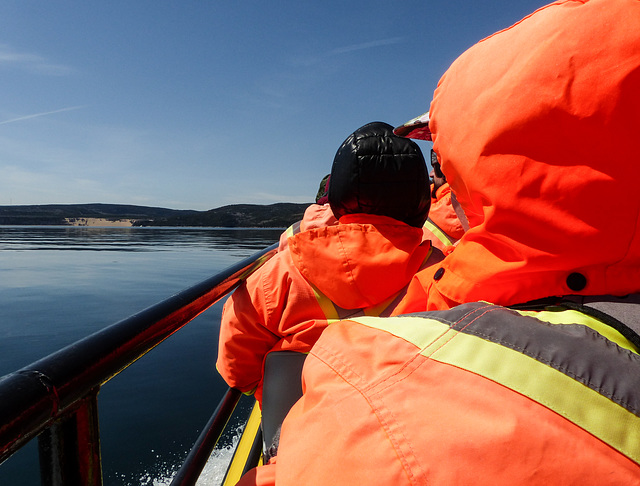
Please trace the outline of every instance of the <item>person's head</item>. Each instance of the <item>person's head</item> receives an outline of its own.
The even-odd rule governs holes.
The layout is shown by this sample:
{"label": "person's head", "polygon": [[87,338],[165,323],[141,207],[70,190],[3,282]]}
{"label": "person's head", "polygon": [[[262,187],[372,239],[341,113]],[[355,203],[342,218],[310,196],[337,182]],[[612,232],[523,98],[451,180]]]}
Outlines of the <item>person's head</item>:
{"label": "person's head", "polygon": [[437,190],[445,184],[446,184],[446,178],[441,170],[440,164],[437,158],[437,155],[433,149],[431,149],[431,165],[433,169],[430,174],[433,184],[431,195],[434,200],[436,197]]}
{"label": "person's head", "polygon": [[342,143],[335,156],[332,166],[328,198],[332,210],[337,219],[347,214],[363,213],[387,216],[416,227],[421,227],[427,219],[430,204],[429,179],[427,167],[421,151],[417,144],[411,140],[394,135],[392,126],[382,122],[372,122],[360,128],[353,133]]}
{"label": "person's head", "polygon": [[322,205],[328,203],[328,190],[329,186],[330,174],[328,174],[322,179],[318,190],[316,196],[316,200],[315,198],[316,204]]}
{"label": "person's head", "polygon": [[[636,134],[640,113],[640,4],[637,0],[568,0],[543,7],[516,24],[482,40],[457,58],[438,83],[426,120],[415,119],[397,132],[431,138],[446,179],[468,218],[470,227],[451,257],[458,280],[447,282],[449,271],[434,285],[457,301],[488,297],[481,294],[491,287],[492,302],[509,303],[518,299],[577,293],[590,295],[631,293],[640,290],[640,230],[640,191],[636,188],[640,175],[640,138]],[[462,273],[474,277],[465,284],[458,278]]]}

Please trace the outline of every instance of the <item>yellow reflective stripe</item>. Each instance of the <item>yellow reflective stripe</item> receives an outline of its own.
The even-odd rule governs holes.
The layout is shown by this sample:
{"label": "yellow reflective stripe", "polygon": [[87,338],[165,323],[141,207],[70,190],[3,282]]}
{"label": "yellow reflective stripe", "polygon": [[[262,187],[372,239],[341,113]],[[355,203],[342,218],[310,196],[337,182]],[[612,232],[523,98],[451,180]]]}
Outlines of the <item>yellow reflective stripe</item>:
{"label": "yellow reflective stripe", "polygon": [[276,254],[277,250],[274,249],[263,255],[256,260],[253,265],[252,265],[239,275],[236,277],[240,280],[245,280],[252,274],[257,270],[272,257]]}
{"label": "yellow reflective stripe", "polygon": [[[391,334],[407,341],[422,349],[444,334],[450,329],[448,325],[422,317],[406,316],[386,318],[379,318],[367,316],[349,319],[369,327],[389,332]],[[424,324],[428,321],[429,325]]]}
{"label": "yellow reflective stripe", "polygon": [[[363,317],[352,320],[364,325],[388,332],[417,346],[426,358],[458,367],[480,375],[530,398],[552,410],[629,457],[640,464],[640,418],[597,392],[549,366],[518,352],[495,343],[452,329],[447,325],[432,319],[417,317],[379,318]],[[446,345],[455,339],[455,347]]]}
{"label": "yellow reflective stripe", "polygon": [[603,323],[595,318],[575,310],[570,310],[558,308],[557,310],[550,309],[543,311],[524,311],[516,310],[519,314],[532,317],[553,324],[579,324],[584,325],[594,330],[604,337],[625,349],[638,354],[637,350],[628,340],[612,327]]}
{"label": "yellow reflective stripe", "polygon": [[480,338],[451,330],[457,346],[443,346],[433,350],[427,357],[475,372],[524,395],[549,408],[584,429],[634,460],[640,464],[640,452],[637,446],[640,441],[640,418],[597,392],[549,366],[518,352]]}
{"label": "yellow reflective stripe", "polygon": [[[256,401],[246,424],[226,475],[223,485],[228,486],[234,485],[239,481],[245,466],[257,433],[260,429],[261,419],[261,413],[259,405]],[[262,465],[262,458],[259,464]]]}
{"label": "yellow reflective stripe", "polygon": [[[339,308],[327,297],[323,294],[313,285],[309,284],[313,291],[317,301],[325,317],[329,324],[333,323],[346,318],[352,318],[348,316],[358,315],[379,316],[395,301],[399,293],[393,295],[378,305],[369,308],[359,309],[345,309]],[[339,309],[344,310],[341,317]]]}
{"label": "yellow reflective stripe", "polygon": [[396,298],[398,294],[394,294],[394,295],[378,305],[364,310],[365,316],[379,316],[386,310],[389,305],[391,305]]}
{"label": "yellow reflective stripe", "polygon": [[337,311],[332,301],[325,296],[313,285],[309,284],[313,291],[317,301],[326,319],[330,323],[335,322],[340,319]]}
{"label": "yellow reflective stripe", "polygon": [[294,235],[295,234],[294,229],[294,225],[292,225],[286,229],[285,232],[285,233],[287,237],[288,238]]}
{"label": "yellow reflective stripe", "polygon": [[434,224],[431,220],[427,219],[423,226],[431,232],[443,245],[448,246],[453,246],[453,242],[451,240],[438,226]]}

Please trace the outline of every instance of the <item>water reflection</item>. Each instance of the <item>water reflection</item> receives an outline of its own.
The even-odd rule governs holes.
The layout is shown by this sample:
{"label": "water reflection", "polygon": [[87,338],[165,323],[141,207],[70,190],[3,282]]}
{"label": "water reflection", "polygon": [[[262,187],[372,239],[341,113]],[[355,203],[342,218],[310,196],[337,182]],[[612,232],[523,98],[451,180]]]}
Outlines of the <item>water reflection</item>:
{"label": "water reflection", "polygon": [[[161,228],[0,226],[0,372],[6,373],[101,328],[111,324],[215,275],[244,258],[252,255],[277,241],[282,230],[189,228]],[[43,341],[36,345],[32,339]]]}
{"label": "water reflection", "polygon": [[77,227],[55,226],[0,226],[0,250],[9,250],[26,251],[31,250],[116,251],[131,252],[162,251],[195,248],[217,250],[232,250],[245,255],[245,250],[259,250],[276,242],[283,229],[254,229],[202,228],[161,228],[147,227],[143,228],[121,227]]}
{"label": "water reflection", "polygon": [[[0,226],[0,375],[11,372],[206,279],[277,241],[282,230],[242,229]],[[223,304],[219,302],[103,387],[99,396],[103,472],[106,485],[121,486],[143,483],[135,478],[157,478],[156,463],[166,464],[169,469],[181,462],[227,387],[215,370],[218,329]],[[0,467],[0,485],[35,486],[39,485],[36,440]]]}

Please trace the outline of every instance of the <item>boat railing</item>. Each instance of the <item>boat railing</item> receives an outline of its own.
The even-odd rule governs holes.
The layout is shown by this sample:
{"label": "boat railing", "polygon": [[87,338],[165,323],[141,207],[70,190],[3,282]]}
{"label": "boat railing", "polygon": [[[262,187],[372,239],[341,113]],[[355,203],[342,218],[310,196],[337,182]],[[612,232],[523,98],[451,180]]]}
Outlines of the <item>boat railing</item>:
{"label": "boat railing", "polygon": [[[0,379],[0,464],[37,436],[42,484],[48,486],[71,485],[98,486],[102,484],[97,398],[101,386],[232,291],[254,271],[276,253],[277,243],[230,267],[220,273],[126,319],[116,323]],[[220,404],[226,403],[217,420],[226,422],[239,397],[239,392],[231,389]],[[197,447],[200,451],[187,476],[193,477],[206,449],[214,447],[209,442]],[[186,479],[177,484],[191,484]]]}
{"label": "boat railing", "polygon": [[[242,395],[238,389],[229,388],[191,449],[185,460],[173,477],[170,486],[191,486],[196,484],[213,450],[220,439]],[[251,468],[259,465],[263,455],[263,442],[261,430],[261,415],[256,401],[251,414],[248,418],[238,444],[228,465],[226,473],[219,484],[223,486],[233,485]]]}

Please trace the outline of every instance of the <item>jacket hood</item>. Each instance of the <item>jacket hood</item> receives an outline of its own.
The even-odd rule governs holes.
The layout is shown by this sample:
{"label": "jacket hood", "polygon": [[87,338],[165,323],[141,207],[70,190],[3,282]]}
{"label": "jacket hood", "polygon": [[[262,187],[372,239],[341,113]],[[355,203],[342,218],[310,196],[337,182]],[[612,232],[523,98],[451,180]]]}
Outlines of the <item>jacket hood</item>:
{"label": "jacket hood", "polygon": [[622,295],[640,290],[640,237],[638,232],[640,208],[640,137],[637,133],[640,122],[640,2],[636,0],[560,1],[540,9],[513,26],[483,40],[461,55],[441,78],[430,108],[430,128],[442,170],[467,216],[471,227],[445,262],[440,280],[430,283],[440,294],[459,303],[484,299],[505,305],[553,295],[579,294],[594,295]]}
{"label": "jacket hood", "polygon": [[304,278],[338,306],[347,309],[365,308],[377,305],[394,295],[408,284],[430,252],[429,241],[421,245],[423,232],[421,228],[415,228],[383,216],[358,214],[341,217],[339,224],[305,231],[289,238],[289,249],[294,264]]}
{"label": "jacket hood", "polygon": [[425,222],[430,205],[428,172],[423,155],[418,145],[411,140],[394,135],[392,126],[382,122],[372,122],[358,129],[345,140],[338,150],[333,161],[328,194],[328,201],[337,219],[346,214],[362,213],[388,216],[416,227],[421,227]]}

